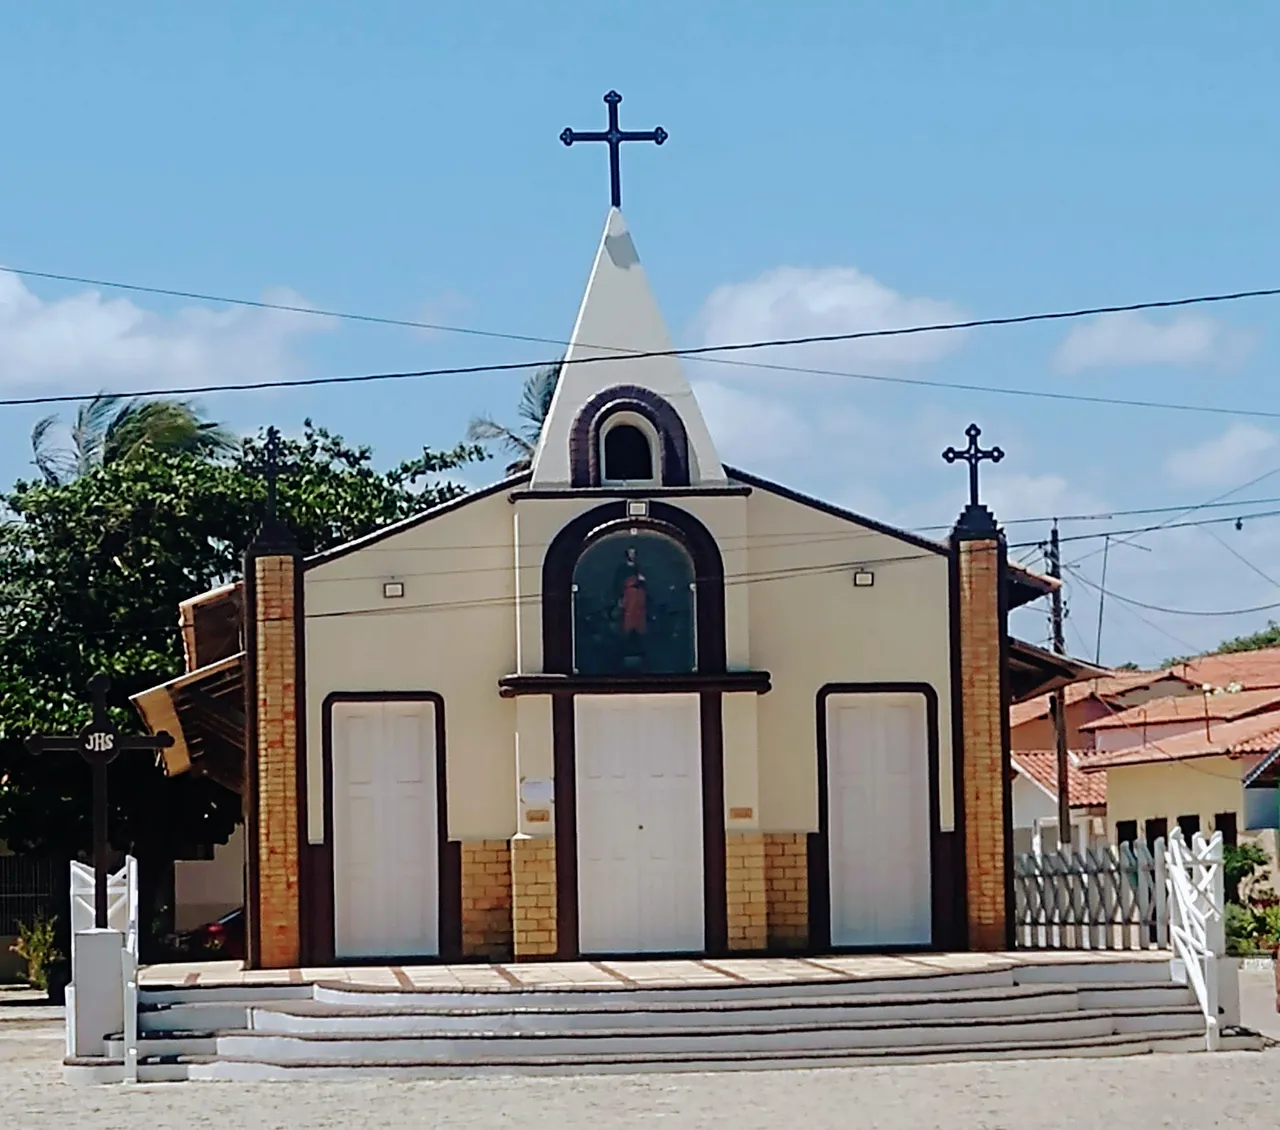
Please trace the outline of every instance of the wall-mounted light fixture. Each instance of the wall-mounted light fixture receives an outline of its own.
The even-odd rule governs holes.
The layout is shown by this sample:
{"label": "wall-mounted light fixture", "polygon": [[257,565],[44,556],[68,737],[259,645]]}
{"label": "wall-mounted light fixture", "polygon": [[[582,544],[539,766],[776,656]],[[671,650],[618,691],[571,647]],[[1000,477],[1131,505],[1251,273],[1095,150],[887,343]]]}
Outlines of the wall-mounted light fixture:
{"label": "wall-mounted light fixture", "polygon": [[405,587],[403,582],[399,581],[388,581],[383,583],[383,596],[388,599],[399,598],[403,598],[405,593]]}
{"label": "wall-mounted light fixture", "polygon": [[874,573],[868,570],[856,570],[853,575],[853,582],[855,587],[871,587],[874,583]]}

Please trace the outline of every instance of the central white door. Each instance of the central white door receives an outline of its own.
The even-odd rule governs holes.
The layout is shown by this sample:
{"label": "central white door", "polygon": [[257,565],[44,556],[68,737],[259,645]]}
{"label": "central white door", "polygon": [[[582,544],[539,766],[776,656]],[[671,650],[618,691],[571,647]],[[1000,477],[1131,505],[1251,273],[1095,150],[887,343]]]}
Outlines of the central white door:
{"label": "central white door", "polygon": [[575,701],[576,788],[579,943],[582,953],[702,952],[705,948],[703,830],[699,696],[695,695],[576,696]]}
{"label": "central white door", "polygon": [[929,945],[932,936],[928,738],[924,696],[917,694],[841,694],[827,698],[827,760],[831,943],[836,946]]}
{"label": "central white door", "polygon": [[333,841],[335,952],[338,958],[438,955],[439,951],[437,772],[435,705],[430,701],[380,702],[337,702],[332,709]]}

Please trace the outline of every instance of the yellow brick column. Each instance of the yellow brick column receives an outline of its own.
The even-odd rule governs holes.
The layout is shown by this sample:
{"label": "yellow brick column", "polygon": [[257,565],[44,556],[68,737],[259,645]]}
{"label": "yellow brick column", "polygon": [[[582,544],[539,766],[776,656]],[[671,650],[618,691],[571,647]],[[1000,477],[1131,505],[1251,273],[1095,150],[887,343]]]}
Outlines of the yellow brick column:
{"label": "yellow brick column", "polygon": [[506,840],[462,841],[461,848],[462,947],[463,956],[484,958],[492,961],[508,961],[513,956],[511,847]]}
{"label": "yellow brick column", "polygon": [[286,530],[277,524],[265,526],[245,556],[247,664],[246,709],[248,735],[245,813],[249,855],[248,964],[256,969],[297,967],[301,959],[299,874],[300,830],[298,669],[300,646],[300,556]]}
{"label": "yellow brick column", "polygon": [[767,925],[767,946],[770,953],[805,949],[808,944],[808,900],[807,833],[779,833],[764,835],[764,867]]}
{"label": "yellow brick column", "polygon": [[992,515],[983,506],[970,504],[953,533],[958,629],[962,750],[959,755],[963,782],[963,802],[967,938],[970,950],[994,951],[1009,948],[1009,795],[1004,654],[1006,607],[1002,593],[1006,545]]}
{"label": "yellow brick column", "polygon": [[726,832],[726,873],[727,937],[728,949],[763,952],[767,944],[767,916],[765,886],[765,838],[761,832]]}
{"label": "yellow brick column", "polygon": [[557,920],[555,839],[550,836],[534,837],[520,832],[510,842],[511,884],[511,909],[515,959],[554,956],[557,951]]}

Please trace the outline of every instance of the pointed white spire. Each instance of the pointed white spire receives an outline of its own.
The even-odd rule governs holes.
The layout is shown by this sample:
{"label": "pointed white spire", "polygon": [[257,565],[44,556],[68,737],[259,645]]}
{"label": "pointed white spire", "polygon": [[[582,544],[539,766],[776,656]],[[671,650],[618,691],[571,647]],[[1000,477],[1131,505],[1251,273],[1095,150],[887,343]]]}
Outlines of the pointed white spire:
{"label": "pointed white spire", "polygon": [[677,358],[671,356],[626,358],[580,364],[591,358],[672,350],[673,346],[620,210],[611,208],[565,358],[560,380],[545,423],[533,464],[533,484],[537,486],[567,485],[570,481],[569,442],[573,422],[582,406],[595,394],[620,384],[643,387],[666,400],[682,419],[688,440],[691,484],[724,483],[725,475],[699,408]]}

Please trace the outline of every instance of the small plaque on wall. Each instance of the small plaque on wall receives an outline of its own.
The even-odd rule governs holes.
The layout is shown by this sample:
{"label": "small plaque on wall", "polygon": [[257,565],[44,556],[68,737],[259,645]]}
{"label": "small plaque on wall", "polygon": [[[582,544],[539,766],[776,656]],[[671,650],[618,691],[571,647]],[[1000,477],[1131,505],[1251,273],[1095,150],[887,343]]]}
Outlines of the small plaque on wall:
{"label": "small plaque on wall", "polygon": [[729,818],[733,820],[749,820],[753,818],[755,810],[751,807],[731,807],[729,810]]}
{"label": "small plaque on wall", "polygon": [[554,797],[554,785],[552,780],[543,778],[526,778],[521,781],[520,788],[520,801],[527,806],[546,806],[552,804]]}
{"label": "small plaque on wall", "polygon": [[548,809],[529,809],[526,813],[526,818],[529,823],[546,823],[550,821],[550,814]]}

